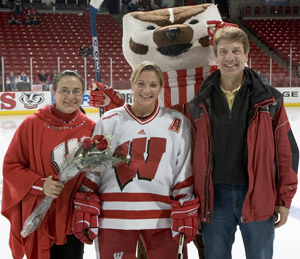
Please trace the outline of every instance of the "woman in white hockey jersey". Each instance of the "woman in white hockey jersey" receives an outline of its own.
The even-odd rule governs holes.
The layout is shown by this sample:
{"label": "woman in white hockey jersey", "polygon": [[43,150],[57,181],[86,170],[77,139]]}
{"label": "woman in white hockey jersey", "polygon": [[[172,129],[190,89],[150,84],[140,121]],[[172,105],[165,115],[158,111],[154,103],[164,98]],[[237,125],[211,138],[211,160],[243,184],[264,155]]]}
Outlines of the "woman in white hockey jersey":
{"label": "woman in white hockey jersey", "polygon": [[[127,259],[136,258],[136,245],[140,237],[147,251],[147,259],[177,258],[179,234],[185,234],[185,244],[193,240],[198,226],[198,219],[197,212],[199,207],[198,200],[193,194],[193,181],[191,163],[191,130],[189,122],[183,114],[171,109],[160,108],[156,105],[158,96],[164,85],[163,74],[158,66],[149,62],[142,62],[133,72],[131,78],[131,86],[134,97],[134,102],[132,106],[128,104],[122,107],[108,111],[98,122],[94,131],[94,135],[107,133],[113,135],[113,145],[118,153],[128,158],[128,162],[102,172],[99,193],[101,201],[100,228],[98,237],[99,253],[101,259],[112,258],[118,258]],[[185,248],[185,258],[187,258],[187,253]]]}

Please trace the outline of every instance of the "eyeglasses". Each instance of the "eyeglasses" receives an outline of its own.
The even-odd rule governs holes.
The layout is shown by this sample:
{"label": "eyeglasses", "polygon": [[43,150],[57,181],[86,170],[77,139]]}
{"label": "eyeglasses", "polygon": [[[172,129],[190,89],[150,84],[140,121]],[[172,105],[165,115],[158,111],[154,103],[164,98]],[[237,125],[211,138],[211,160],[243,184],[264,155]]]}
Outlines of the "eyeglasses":
{"label": "eyeglasses", "polygon": [[[56,91],[64,96],[68,96],[71,92],[69,89],[66,88]],[[76,96],[81,96],[83,93],[82,89],[78,88],[76,88],[72,90],[72,94]]]}

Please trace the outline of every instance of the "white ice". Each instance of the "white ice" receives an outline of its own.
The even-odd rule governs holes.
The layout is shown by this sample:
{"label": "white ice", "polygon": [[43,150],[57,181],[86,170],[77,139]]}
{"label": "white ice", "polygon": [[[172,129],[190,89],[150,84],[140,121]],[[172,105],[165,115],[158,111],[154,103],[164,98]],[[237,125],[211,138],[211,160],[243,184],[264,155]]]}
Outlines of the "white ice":
{"label": "white ice", "polygon": [[[292,206],[290,210],[290,215],[287,223],[282,228],[276,229],[276,233],[274,245],[274,259],[300,259],[300,253],[300,194],[299,190],[293,200]],[[1,172],[0,177],[0,205],[2,201],[2,168],[3,158],[12,137],[16,129],[25,117],[25,115],[12,115],[10,116],[0,116],[0,163]],[[0,216],[0,248],[1,258],[6,259],[11,259],[12,257],[8,243],[9,231],[10,226],[8,220],[1,215]],[[289,118],[298,146],[300,146],[300,107],[286,107]],[[233,259],[246,259],[241,236],[239,230],[236,231],[236,239],[234,244],[232,253]],[[85,248],[84,259],[91,259],[96,258],[93,245],[86,245]],[[188,251],[189,259],[198,259],[197,250],[193,244],[188,244]],[[97,120],[99,114],[88,114],[92,119]]]}

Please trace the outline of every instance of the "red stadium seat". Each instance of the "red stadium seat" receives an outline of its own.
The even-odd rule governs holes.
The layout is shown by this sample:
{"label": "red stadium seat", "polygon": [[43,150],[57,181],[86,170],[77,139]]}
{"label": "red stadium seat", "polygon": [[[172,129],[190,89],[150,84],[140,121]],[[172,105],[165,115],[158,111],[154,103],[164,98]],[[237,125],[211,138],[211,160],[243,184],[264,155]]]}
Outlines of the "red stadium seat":
{"label": "red stadium seat", "polygon": [[277,14],[282,15],[283,13],[283,6],[278,6],[277,10]]}
{"label": "red stadium seat", "polygon": [[271,15],[275,15],[276,13],[276,7],[275,6],[271,6],[270,9],[270,13]]}
{"label": "red stadium seat", "polygon": [[250,6],[247,6],[245,9],[245,15],[250,16],[251,15],[251,11],[252,11]]}
{"label": "red stadium seat", "polygon": [[290,15],[291,13],[291,7],[290,6],[286,6],[285,9],[285,13],[286,15]]}

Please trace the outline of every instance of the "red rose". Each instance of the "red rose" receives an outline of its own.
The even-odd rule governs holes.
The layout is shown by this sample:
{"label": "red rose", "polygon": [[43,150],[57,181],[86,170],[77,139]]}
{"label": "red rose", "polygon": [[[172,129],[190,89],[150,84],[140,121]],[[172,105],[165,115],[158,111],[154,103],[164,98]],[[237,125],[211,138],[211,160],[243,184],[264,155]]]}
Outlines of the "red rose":
{"label": "red rose", "polygon": [[92,147],[92,140],[89,138],[85,138],[81,143],[81,147],[85,150],[87,151],[91,149]]}
{"label": "red rose", "polygon": [[96,144],[96,148],[101,151],[105,151],[103,150],[107,149],[108,145],[108,142],[103,135],[95,135],[93,138],[94,143]]}
{"label": "red rose", "polygon": [[104,136],[102,135],[95,135],[93,138],[93,142],[97,143],[101,141],[103,138],[104,140]]}
{"label": "red rose", "polygon": [[107,149],[108,145],[108,141],[104,138],[102,140],[97,143],[96,144],[96,148],[101,151],[103,151]]}

